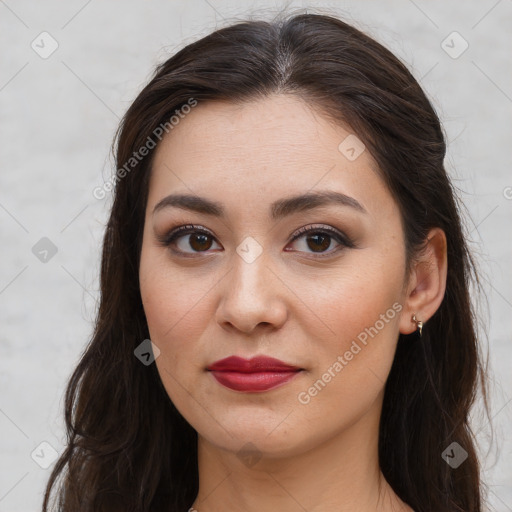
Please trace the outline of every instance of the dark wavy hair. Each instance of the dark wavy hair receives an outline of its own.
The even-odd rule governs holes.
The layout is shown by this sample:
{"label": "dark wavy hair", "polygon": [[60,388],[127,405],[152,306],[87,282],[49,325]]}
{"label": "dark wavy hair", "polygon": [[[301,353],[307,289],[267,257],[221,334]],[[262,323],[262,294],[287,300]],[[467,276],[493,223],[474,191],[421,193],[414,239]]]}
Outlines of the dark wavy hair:
{"label": "dark wavy hair", "polygon": [[[417,81],[402,62],[375,40],[335,16],[323,14],[289,14],[270,20],[240,20],[191,43],[156,67],[154,75],[129,107],[116,132],[112,148],[119,170],[160,127],[193,98],[199,102],[217,101],[246,102],[276,93],[293,95],[304,100],[333,121],[351,127],[378,163],[379,173],[400,207],[409,269],[424,243],[430,228],[439,227],[446,233],[448,258],[446,291],[441,305],[423,329],[423,336],[400,334],[391,371],[387,380],[379,431],[379,459],[382,472],[398,496],[417,512],[482,512],[484,497],[476,439],[470,424],[470,411],[481,388],[488,416],[486,371],[478,341],[478,315],[470,297],[470,285],[479,283],[475,263],[466,240],[460,210],[462,206],[444,167],[445,138],[436,112]],[[102,245],[100,304],[92,337],[69,381],[65,396],[66,448],[56,463],[46,487],[42,511],[47,512],[51,500],[63,512],[167,511],[184,512],[194,501],[198,492],[197,433],[177,410],[167,394],[154,364],[145,367],[134,355],[134,350],[149,334],[139,288],[138,274],[149,181],[154,149],[132,169],[117,176],[112,206]],[[441,453],[454,441],[468,453],[467,460],[456,469],[447,464]],[[50,499],[53,489],[59,490],[55,500]]]}

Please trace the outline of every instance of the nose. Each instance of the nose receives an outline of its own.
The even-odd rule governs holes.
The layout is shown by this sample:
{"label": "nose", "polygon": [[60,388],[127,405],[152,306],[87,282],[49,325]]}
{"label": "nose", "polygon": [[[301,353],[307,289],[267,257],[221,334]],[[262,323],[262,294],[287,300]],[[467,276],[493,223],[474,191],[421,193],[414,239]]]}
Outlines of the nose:
{"label": "nose", "polygon": [[263,252],[257,259],[249,263],[237,255],[234,259],[233,268],[219,284],[219,291],[221,298],[216,314],[216,321],[225,329],[231,330],[235,329],[246,334],[253,334],[258,329],[269,331],[280,328],[286,321],[288,313],[285,296],[289,291],[277,273],[271,266],[269,260]]}

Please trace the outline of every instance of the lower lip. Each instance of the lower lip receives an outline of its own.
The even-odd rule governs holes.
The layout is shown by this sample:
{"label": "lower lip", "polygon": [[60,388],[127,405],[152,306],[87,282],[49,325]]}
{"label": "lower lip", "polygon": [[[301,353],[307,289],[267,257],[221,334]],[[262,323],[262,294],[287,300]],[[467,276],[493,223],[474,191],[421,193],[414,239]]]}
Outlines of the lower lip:
{"label": "lower lip", "polygon": [[228,388],[239,391],[252,392],[257,392],[266,391],[282,385],[297,376],[302,371],[287,371],[277,372],[275,371],[269,372],[246,373],[230,371],[210,371],[218,382]]}

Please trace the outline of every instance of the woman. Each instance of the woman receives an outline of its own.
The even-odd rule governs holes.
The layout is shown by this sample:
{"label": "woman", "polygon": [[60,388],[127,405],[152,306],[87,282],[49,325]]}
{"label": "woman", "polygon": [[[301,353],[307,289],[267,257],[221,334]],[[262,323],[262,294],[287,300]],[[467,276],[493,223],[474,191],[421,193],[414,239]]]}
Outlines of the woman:
{"label": "woman", "polygon": [[57,495],[59,510],[68,511],[352,511],[479,512],[483,508],[479,466],[468,416],[479,383],[486,390],[469,291],[474,266],[465,242],[455,196],[443,164],[446,147],[439,120],[423,91],[404,65],[377,42],[337,18],[312,14],[287,17],[274,22],[250,21],[223,28],[184,48],[157,68],[155,75],[129,108],[118,130],[114,202],[104,238],[101,275],[101,303],[92,339],[70,381],[65,399],[69,441],[50,478],[42,508],[46,511],[58,477],[64,478]]}

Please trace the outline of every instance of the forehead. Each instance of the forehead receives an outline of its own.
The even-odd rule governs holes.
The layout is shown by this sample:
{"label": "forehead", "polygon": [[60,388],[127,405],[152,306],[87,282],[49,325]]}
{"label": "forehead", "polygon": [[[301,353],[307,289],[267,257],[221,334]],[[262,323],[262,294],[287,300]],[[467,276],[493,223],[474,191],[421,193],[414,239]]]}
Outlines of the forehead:
{"label": "forehead", "polygon": [[[229,102],[200,102],[174,126],[157,147],[150,182],[148,209],[153,207],[167,193],[175,192],[214,197],[242,208],[255,210],[285,196],[319,189],[332,189],[356,198],[369,211],[394,207],[394,201],[377,171],[377,165],[367,149],[357,156],[362,147],[348,126],[335,124],[299,97],[290,95],[273,95],[264,98],[237,104]],[[347,154],[343,143],[348,140],[356,151]]]}
{"label": "forehead", "polygon": [[177,162],[183,159],[209,157],[213,151],[224,159],[241,160],[247,156],[261,160],[267,159],[269,163],[277,161],[283,163],[305,157],[317,159],[320,152],[338,152],[338,143],[351,133],[350,128],[330,123],[314,106],[293,95],[276,95],[257,100],[240,103],[221,101],[199,103],[187,114],[182,116],[178,123],[166,136],[157,149],[155,164],[158,165],[160,159],[168,160],[169,153],[179,150],[173,159]]}

